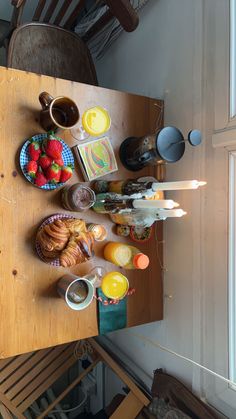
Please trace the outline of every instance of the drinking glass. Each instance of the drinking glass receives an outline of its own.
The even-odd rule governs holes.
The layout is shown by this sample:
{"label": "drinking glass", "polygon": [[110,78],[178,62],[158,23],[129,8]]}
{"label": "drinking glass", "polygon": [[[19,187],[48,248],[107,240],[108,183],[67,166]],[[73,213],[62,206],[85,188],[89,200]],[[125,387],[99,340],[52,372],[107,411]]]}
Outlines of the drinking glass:
{"label": "drinking glass", "polygon": [[81,141],[88,139],[90,136],[94,137],[98,137],[102,135],[110,129],[111,121],[110,116],[107,110],[100,106],[94,106],[84,111],[81,122],[77,123],[71,130],[71,134],[76,140]]}
{"label": "drinking glass", "polygon": [[96,267],[92,268],[86,276],[86,278],[94,279],[94,284],[95,288],[96,288],[100,287],[102,282],[102,278],[106,275],[107,272],[105,268],[101,266],[94,266]]}

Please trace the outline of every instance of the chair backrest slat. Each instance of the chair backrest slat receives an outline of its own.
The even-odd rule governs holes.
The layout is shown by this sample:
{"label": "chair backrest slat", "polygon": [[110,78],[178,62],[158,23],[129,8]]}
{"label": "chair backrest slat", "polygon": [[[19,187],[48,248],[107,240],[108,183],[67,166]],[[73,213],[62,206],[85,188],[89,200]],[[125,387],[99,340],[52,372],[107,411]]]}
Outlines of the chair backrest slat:
{"label": "chair backrest slat", "polygon": [[[30,357],[30,358],[16,369],[14,371],[0,386],[0,392],[2,392],[6,393],[9,389],[12,391],[19,382],[26,373],[33,368],[32,365],[37,365],[40,361],[42,359],[47,355],[47,353],[52,351],[52,348],[49,348],[49,349],[38,351],[32,354],[34,355]],[[9,395],[6,396],[10,399]]]}
{"label": "chair backrest slat", "polygon": [[14,358],[15,357],[10,357],[12,358],[1,359],[0,362],[0,371],[8,365]]}
{"label": "chair backrest slat", "polygon": [[85,5],[85,0],[80,0],[73,10],[69,17],[68,18],[63,26],[66,29],[71,29],[76,20],[79,14]]}
{"label": "chair backrest slat", "polygon": [[31,381],[37,377],[40,373],[54,363],[61,353],[66,349],[67,345],[61,345],[49,351],[49,349],[45,355],[46,356],[40,356],[43,351],[39,351],[30,361],[27,366],[28,367],[26,373],[22,375],[14,385],[8,390],[5,394],[10,400],[19,394],[23,389],[25,392],[26,386],[31,387]]}
{"label": "chair backrest slat", "polygon": [[70,344],[70,346],[66,348],[63,352],[59,353],[57,357],[48,365],[43,368],[39,374],[37,374],[33,381],[28,383],[29,384],[25,387],[11,400],[13,405],[16,407],[20,405],[27,397],[42,384],[46,390],[48,387],[47,380],[54,372],[62,367],[66,361],[70,356],[74,356],[73,353],[74,346]]}
{"label": "chair backrest slat", "polygon": [[47,389],[66,371],[76,362],[76,359],[74,355],[71,355],[66,361],[52,373],[48,375],[44,382],[41,383],[24,401],[17,407],[19,412],[24,412],[33,402],[34,401]]}
{"label": "chair backrest slat", "polygon": [[46,4],[46,0],[39,0],[32,20],[35,21],[39,21],[45,5]]}
{"label": "chair backrest slat", "polygon": [[49,22],[52,15],[59,1],[60,0],[51,0],[51,1],[46,12],[45,16],[43,20],[44,23],[48,23]]}
{"label": "chair backrest slat", "polygon": [[22,364],[26,361],[32,356],[32,352],[30,353],[28,353],[18,356],[15,357],[10,364],[9,364],[1,371],[0,376],[0,382],[2,382],[9,376]]}
{"label": "chair backrest slat", "polygon": [[55,23],[53,24],[59,26],[63,18],[66,13],[67,10],[71,3],[71,0],[64,0],[64,1],[55,19],[53,23]]}
{"label": "chair backrest slat", "polygon": [[26,3],[26,0],[12,0],[12,4],[14,7],[11,19],[10,25],[11,29],[13,29],[19,26],[21,22],[21,19],[25,3]]}

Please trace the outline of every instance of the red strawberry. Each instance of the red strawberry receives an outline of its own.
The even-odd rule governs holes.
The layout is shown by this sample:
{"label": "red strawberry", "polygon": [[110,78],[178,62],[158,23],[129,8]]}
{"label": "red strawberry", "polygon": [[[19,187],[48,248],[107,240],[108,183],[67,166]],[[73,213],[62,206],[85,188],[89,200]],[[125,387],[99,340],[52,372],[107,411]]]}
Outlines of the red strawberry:
{"label": "red strawberry", "polygon": [[36,173],[38,169],[38,165],[36,161],[32,160],[30,161],[29,161],[26,167],[27,172],[30,177],[35,178]]}
{"label": "red strawberry", "polygon": [[43,152],[40,157],[38,162],[42,169],[45,170],[51,165],[52,161],[52,159],[44,153]]}
{"label": "red strawberry", "polygon": [[47,180],[51,182],[52,183],[58,183],[60,180],[61,172],[61,168],[58,164],[54,163],[52,163],[48,168],[46,171],[46,174]]}
{"label": "red strawberry", "polygon": [[56,159],[54,159],[54,163],[56,163],[60,166],[62,167],[64,164],[64,162],[62,158],[63,157]]}
{"label": "red strawberry", "polygon": [[32,160],[36,161],[38,160],[41,153],[40,145],[39,142],[35,141],[32,141],[29,146],[28,149],[29,154]]}
{"label": "red strawberry", "polygon": [[40,167],[38,171],[36,174],[35,181],[34,183],[38,186],[40,187],[46,184],[47,182],[47,180],[42,171]]}
{"label": "red strawberry", "polygon": [[65,182],[69,179],[70,179],[73,173],[73,169],[72,165],[66,165],[68,166],[63,166],[61,172],[60,182]]}
{"label": "red strawberry", "polygon": [[43,143],[43,148],[46,154],[54,159],[59,159],[61,158],[61,154],[63,149],[63,145],[59,140],[55,138],[51,135],[49,135],[49,136]]}

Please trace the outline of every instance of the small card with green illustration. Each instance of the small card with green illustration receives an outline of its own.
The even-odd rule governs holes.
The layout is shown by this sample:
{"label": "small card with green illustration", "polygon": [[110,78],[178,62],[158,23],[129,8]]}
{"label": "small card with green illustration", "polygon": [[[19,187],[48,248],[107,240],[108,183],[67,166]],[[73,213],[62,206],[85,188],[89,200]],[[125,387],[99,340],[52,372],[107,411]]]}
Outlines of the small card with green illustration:
{"label": "small card with green illustration", "polygon": [[104,137],[84,143],[79,144],[73,147],[74,152],[82,170],[85,179],[91,181],[98,178],[118,170],[117,164],[113,148],[110,141],[108,137]]}

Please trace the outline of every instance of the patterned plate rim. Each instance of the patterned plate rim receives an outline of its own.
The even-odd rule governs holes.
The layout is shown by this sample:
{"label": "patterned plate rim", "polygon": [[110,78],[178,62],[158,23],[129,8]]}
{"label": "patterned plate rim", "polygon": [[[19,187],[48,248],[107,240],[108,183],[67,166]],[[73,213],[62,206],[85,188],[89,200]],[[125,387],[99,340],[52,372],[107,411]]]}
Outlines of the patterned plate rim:
{"label": "patterned plate rim", "polygon": [[[25,141],[22,146],[20,151],[19,158],[19,162],[21,170],[24,176],[27,180],[29,182],[35,187],[39,189],[47,191],[54,190],[65,185],[66,182],[63,183],[61,182],[54,185],[52,184],[48,184],[48,183],[41,187],[34,184],[29,176],[25,173],[23,165],[22,166],[21,161],[23,153],[26,153],[26,150],[29,144],[31,139],[35,139],[37,141],[41,141],[45,138],[47,137],[47,133],[39,133],[41,134],[36,134],[26,140]],[[61,141],[63,145],[63,149],[65,148],[70,154],[71,161],[73,162],[73,169],[75,165],[73,153],[67,143],[59,137],[54,136],[57,138]]]}
{"label": "patterned plate rim", "polygon": [[[56,220],[67,218],[68,219],[77,219],[73,216],[68,214],[57,213],[50,216],[45,219],[44,220],[39,227],[37,231],[37,232],[44,227],[44,226],[49,224]],[[58,267],[61,267],[60,263],[59,258],[54,259],[51,261],[45,258],[41,250],[41,247],[37,240],[36,239],[35,244],[36,252],[42,261],[50,265]]]}

